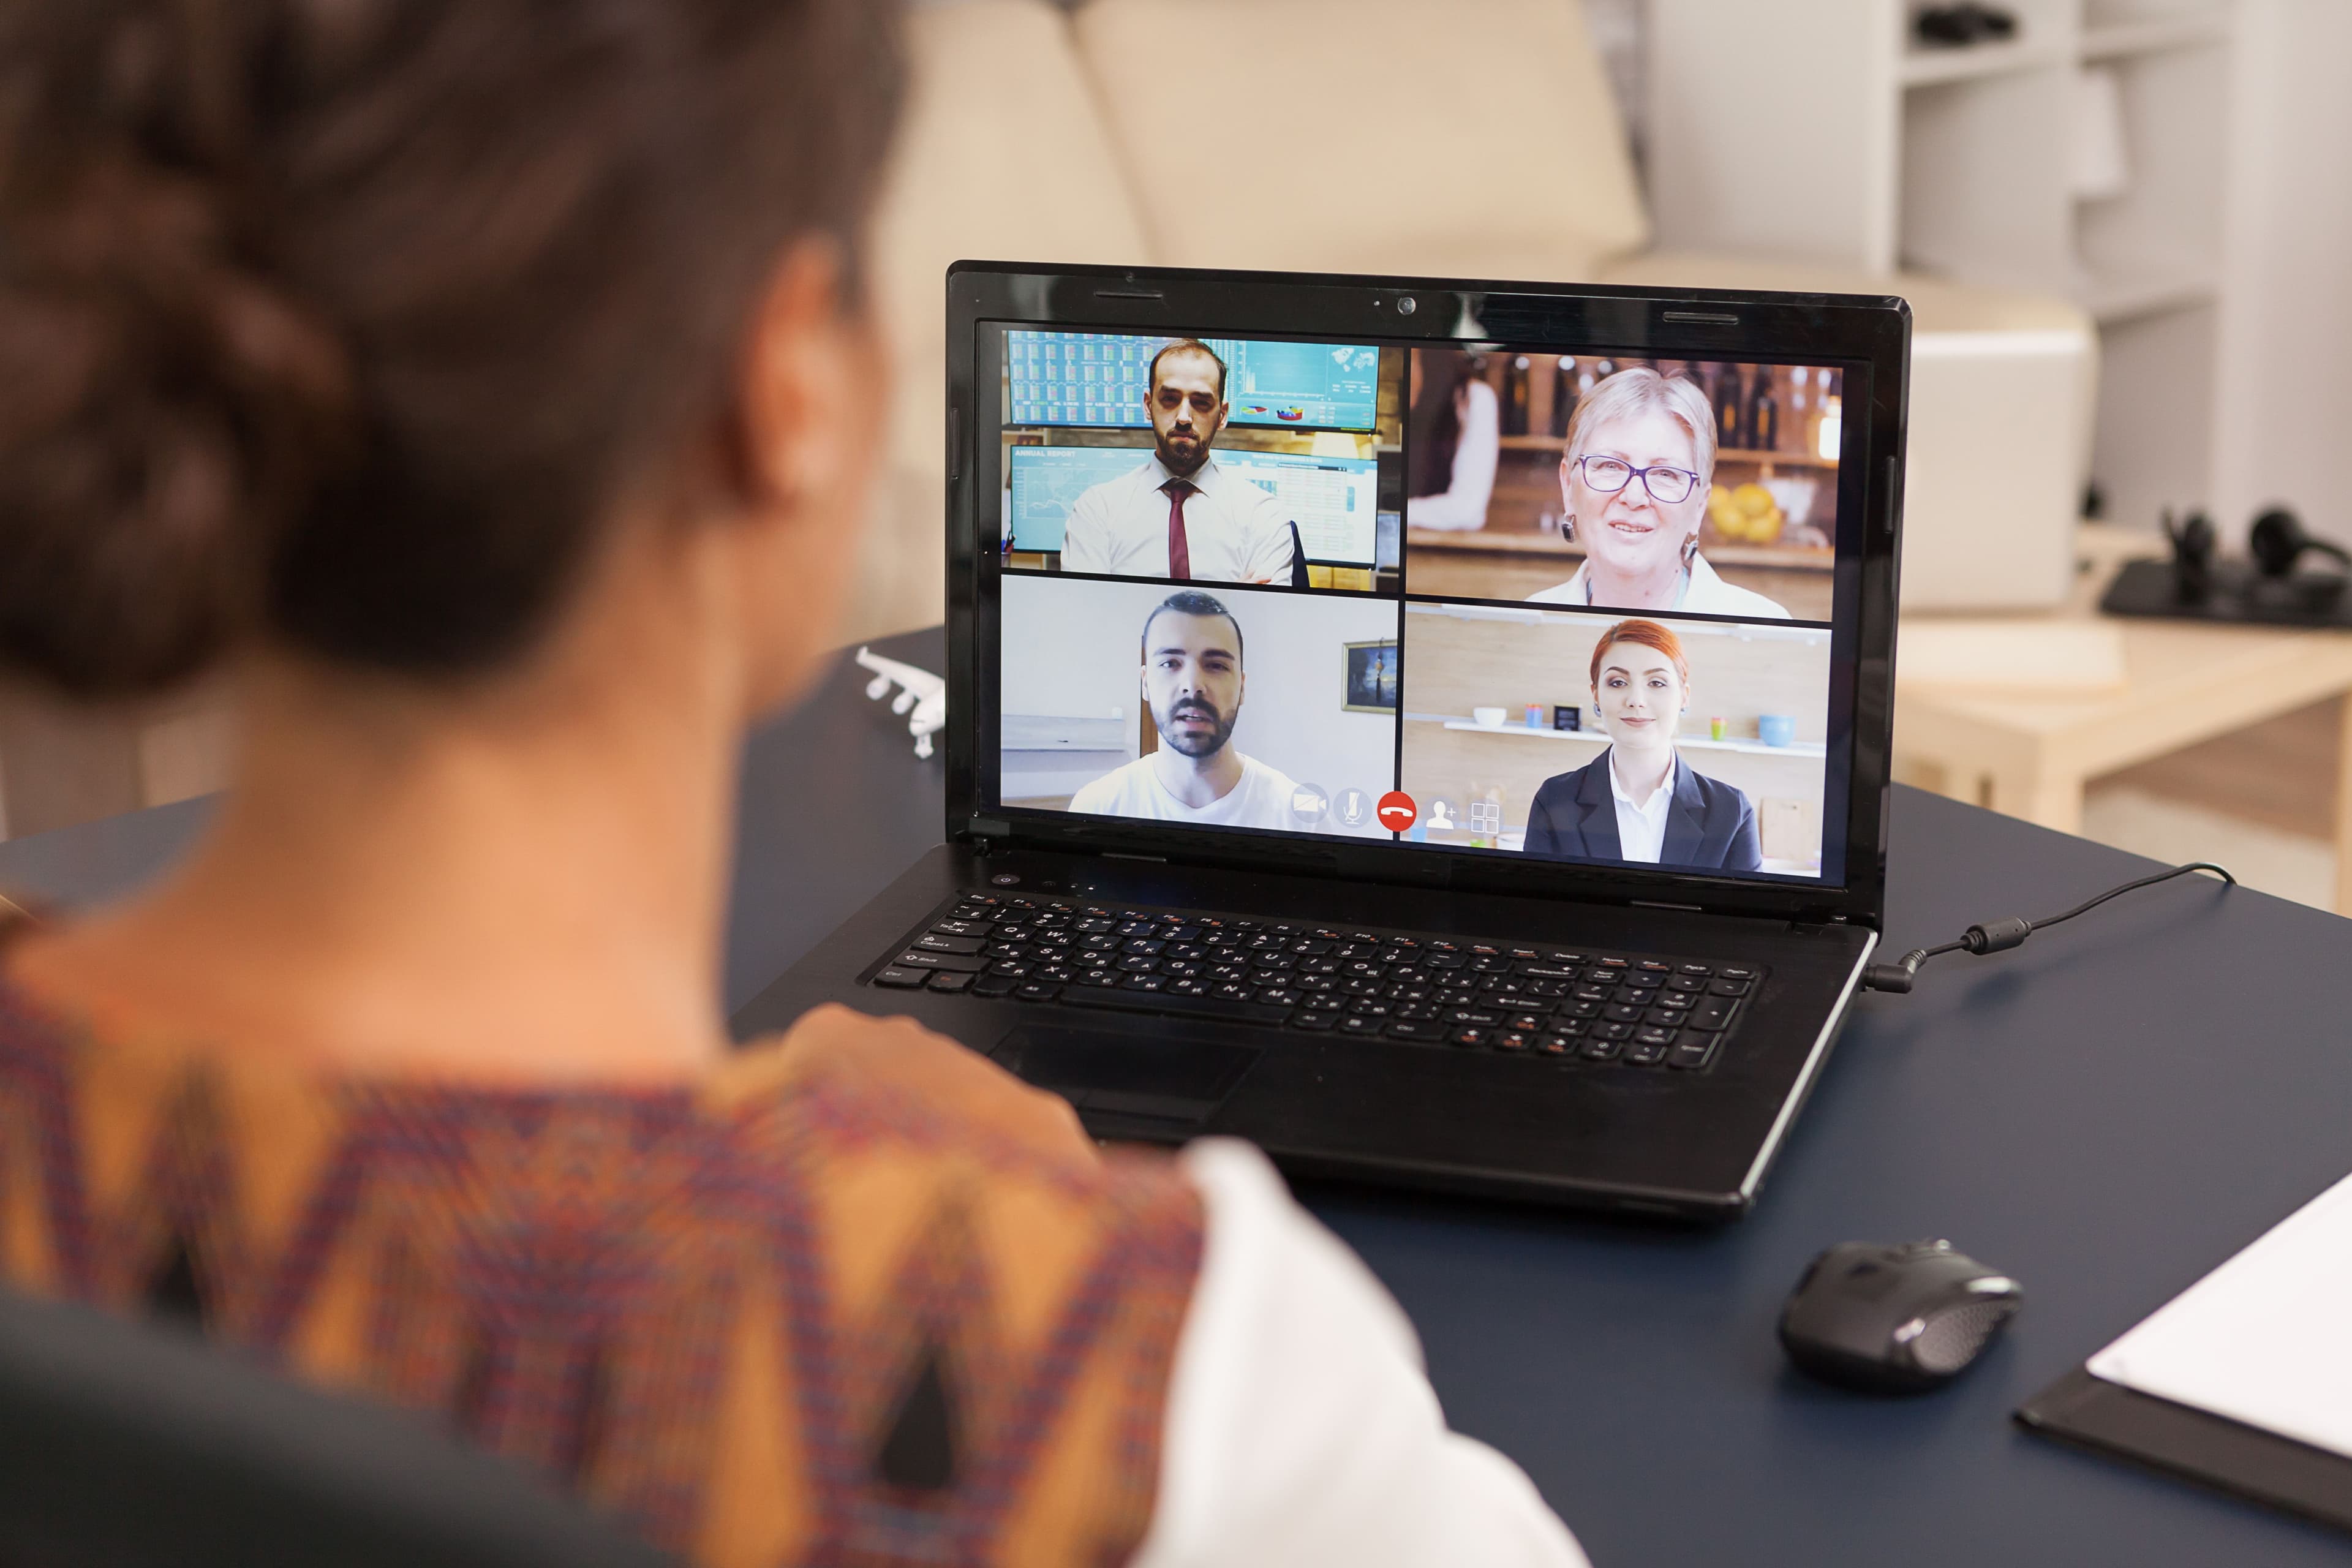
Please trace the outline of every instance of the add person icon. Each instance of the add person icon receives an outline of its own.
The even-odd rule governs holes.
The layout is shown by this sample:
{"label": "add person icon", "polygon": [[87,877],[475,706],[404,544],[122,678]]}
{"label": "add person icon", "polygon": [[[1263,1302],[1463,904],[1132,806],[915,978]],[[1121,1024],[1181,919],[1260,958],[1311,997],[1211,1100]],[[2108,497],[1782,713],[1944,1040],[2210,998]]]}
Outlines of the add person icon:
{"label": "add person icon", "polygon": [[1460,825],[1454,816],[1457,808],[1444,797],[1438,797],[1432,802],[1428,824],[1429,828],[1433,831],[1457,830]]}

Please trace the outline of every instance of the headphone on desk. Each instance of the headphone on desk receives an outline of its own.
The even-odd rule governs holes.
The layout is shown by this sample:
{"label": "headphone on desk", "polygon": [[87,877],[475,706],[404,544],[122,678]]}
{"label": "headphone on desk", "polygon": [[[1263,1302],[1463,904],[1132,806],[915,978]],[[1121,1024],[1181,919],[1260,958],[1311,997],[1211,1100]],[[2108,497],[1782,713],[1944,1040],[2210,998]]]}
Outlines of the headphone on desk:
{"label": "headphone on desk", "polygon": [[2294,513],[2283,508],[2272,508],[2256,516],[2250,528],[2248,548],[2264,577],[2282,580],[2291,575],[2304,554],[2315,552],[2331,558],[2340,566],[2352,571],[2352,554],[2335,543],[2311,536]]}
{"label": "headphone on desk", "polygon": [[[2352,569],[2352,554],[2335,543],[2310,535],[2294,513],[2284,508],[2271,508],[2259,514],[2249,527],[2248,550],[2260,574],[2257,585],[2283,589],[2292,582],[2309,592],[2330,596],[2341,592]],[[2210,519],[2202,511],[2193,511],[2177,524],[2168,510],[2162,517],[2162,527],[2172,546],[2176,585],[2183,601],[2200,602],[2209,596],[2214,584],[2218,536]],[[2327,556],[2347,571],[2295,580],[2295,568],[2307,553]]]}

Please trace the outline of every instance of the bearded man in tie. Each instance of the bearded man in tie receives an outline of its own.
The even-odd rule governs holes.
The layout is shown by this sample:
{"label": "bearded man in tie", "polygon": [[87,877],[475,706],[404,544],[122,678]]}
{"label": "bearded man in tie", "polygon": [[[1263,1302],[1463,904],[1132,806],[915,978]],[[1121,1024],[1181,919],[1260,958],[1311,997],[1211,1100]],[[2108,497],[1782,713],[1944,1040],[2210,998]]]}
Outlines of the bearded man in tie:
{"label": "bearded man in tie", "polygon": [[1287,585],[1292,582],[1295,550],[1290,521],[1269,492],[1217,464],[1212,448],[1229,415],[1224,363],[1208,345],[1187,338],[1164,346],[1152,360],[1145,397],[1155,437],[1155,454],[1136,468],[1084,491],[1069,512],[1061,560],[1063,572]]}

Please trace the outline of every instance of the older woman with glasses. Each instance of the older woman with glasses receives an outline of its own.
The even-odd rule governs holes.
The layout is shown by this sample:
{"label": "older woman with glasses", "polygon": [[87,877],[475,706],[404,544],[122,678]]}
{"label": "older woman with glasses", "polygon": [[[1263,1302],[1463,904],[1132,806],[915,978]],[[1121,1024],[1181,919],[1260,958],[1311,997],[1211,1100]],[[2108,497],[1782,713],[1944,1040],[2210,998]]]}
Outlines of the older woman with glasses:
{"label": "older woman with glasses", "polygon": [[1701,389],[1688,380],[1634,366],[1603,379],[1577,406],[1560,468],[1563,538],[1583,543],[1587,560],[1568,581],[1532,595],[1530,602],[1780,619],[1790,618],[1787,609],[1762,595],[1727,584],[1698,552],[1696,542],[1711,482],[1715,451],[1713,413]]}

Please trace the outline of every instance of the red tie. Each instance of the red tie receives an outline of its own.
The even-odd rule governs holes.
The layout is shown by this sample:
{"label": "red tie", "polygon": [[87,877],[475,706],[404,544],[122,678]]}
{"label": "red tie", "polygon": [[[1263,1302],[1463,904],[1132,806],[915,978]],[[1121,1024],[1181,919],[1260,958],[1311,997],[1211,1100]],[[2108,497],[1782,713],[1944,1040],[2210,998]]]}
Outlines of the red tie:
{"label": "red tie", "polygon": [[1182,479],[1172,479],[1160,488],[1171,497],[1168,540],[1169,574],[1173,580],[1189,581],[1191,577],[1189,546],[1183,514],[1185,500],[1197,488]]}

